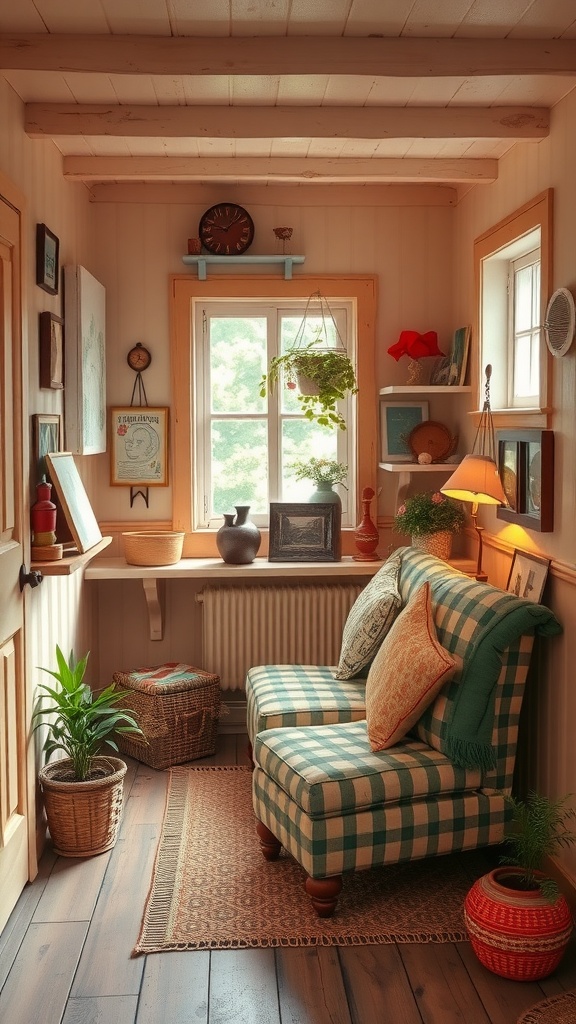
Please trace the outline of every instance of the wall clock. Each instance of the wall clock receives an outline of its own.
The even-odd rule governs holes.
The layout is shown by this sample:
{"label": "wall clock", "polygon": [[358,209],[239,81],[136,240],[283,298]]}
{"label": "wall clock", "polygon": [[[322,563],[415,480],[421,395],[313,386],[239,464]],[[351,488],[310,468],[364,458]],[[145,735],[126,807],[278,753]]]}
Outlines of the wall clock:
{"label": "wall clock", "polygon": [[199,235],[202,243],[209,253],[216,255],[240,255],[248,249],[254,239],[254,225],[251,217],[243,207],[233,203],[220,203],[208,209],[202,216],[199,225]]}
{"label": "wall clock", "polygon": [[152,359],[150,352],[139,342],[128,352],[127,361],[130,368],[136,372],[141,372],[149,367]]}

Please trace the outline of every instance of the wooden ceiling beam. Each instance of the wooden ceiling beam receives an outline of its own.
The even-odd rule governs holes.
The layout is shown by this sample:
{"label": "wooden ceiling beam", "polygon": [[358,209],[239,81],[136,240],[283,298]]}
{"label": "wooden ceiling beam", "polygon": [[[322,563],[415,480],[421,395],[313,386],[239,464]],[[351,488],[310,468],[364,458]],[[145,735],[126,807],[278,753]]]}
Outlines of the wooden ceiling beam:
{"label": "wooden ceiling beam", "polygon": [[412,182],[490,183],[497,179],[498,161],[491,159],[426,159],[406,158],[402,159],[382,158],[362,159],[334,158],[210,158],[178,157],[85,157],[68,156],[63,159],[64,177],[69,180],[90,182],[165,181],[177,182],[230,181],[283,183],[348,183],[367,184],[399,181]]}
{"label": "wooden ceiling beam", "polygon": [[316,138],[373,139],[410,138],[486,138],[540,140],[549,134],[549,111],[543,108],[525,107],[451,107],[447,108],[415,107],[367,107],[213,106],[195,106],[99,105],[28,103],[25,108],[25,131],[32,138],[63,136],[110,136],[119,137],[265,139]]}
{"label": "wooden ceiling beam", "polygon": [[453,76],[471,77],[503,75],[576,75],[576,39],[389,38],[323,37],[238,37],[206,38],[196,37],[48,34],[0,34],[0,69],[119,74],[180,75],[349,75],[417,78]]}

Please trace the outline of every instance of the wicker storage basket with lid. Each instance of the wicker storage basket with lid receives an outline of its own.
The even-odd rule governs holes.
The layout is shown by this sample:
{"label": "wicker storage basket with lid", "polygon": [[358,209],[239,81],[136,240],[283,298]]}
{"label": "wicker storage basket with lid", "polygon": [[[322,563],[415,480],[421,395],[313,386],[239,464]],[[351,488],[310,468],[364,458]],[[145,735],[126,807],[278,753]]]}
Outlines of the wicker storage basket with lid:
{"label": "wicker storage basket with lid", "polygon": [[216,746],[217,729],[220,712],[220,677],[193,666],[180,663],[166,663],[158,666],[136,669],[130,672],[114,672],[113,679],[117,685],[132,692],[124,703],[125,708],[134,712],[144,735],[119,734],[116,738],[120,749],[126,754],[157,769],[161,769],[213,754]]}

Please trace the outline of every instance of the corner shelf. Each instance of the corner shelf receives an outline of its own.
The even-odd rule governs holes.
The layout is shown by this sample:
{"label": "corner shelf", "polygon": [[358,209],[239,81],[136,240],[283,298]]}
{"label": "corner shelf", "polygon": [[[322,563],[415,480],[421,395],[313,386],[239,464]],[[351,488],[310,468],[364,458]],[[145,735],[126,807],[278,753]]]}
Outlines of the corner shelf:
{"label": "corner shelf", "polygon": [[292,280],[292,265],[303,264],[306,256],[298,255],[254,255],[248,256],[186,255],[181,258],[184,264],[197,267],[198,279],[204,281],[207,277],[207,268],[209,264],[261,265],[284,264],[284,280]]}
{"label": "corner shelf", "polygon": [[85,566],[97,555],[111,544],[113,537],[103,537],[99,542],[82,554],[75,548],[66,548],[63,558],[51,561],[32,561],[31,569],[40,571],[43,576],[65,576],[70,575]]}

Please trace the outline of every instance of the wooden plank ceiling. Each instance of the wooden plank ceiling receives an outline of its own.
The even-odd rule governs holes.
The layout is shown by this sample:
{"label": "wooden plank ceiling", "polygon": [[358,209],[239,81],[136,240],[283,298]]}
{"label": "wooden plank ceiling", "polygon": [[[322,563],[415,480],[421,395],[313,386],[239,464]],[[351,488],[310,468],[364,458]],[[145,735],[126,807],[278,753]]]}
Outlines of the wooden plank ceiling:
{"label": "wooden plank ceiling", "polygon": [[21,0],[0,11],[0,72],[25,103],[25,129],[32,139],[51,138],[63,154],[64,175],[90,184],[108,182],[221,182],[305,185],[324,182],[372,186],[382,183],[485,183],[497,177],[498,159],[520,139],[536,144],[549,133],[550,109],[576,85],[576,4],[571,0],[167,0]]}

